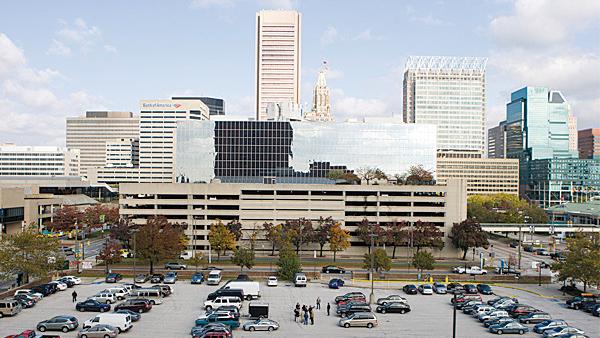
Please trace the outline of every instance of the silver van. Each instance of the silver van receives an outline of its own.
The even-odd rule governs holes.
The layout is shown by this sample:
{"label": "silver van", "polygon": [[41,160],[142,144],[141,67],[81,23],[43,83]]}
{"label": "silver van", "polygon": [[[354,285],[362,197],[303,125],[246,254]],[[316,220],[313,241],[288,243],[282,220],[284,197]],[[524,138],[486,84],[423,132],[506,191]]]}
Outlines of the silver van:
{"label": "silver van", "polygon": [[158,305],[162,304],[163,299],[163,295],[160,289],[154,288],[141,288],[139,289],[135,289],[130,292],[132,298],[144,298],[149,300],[152,305]]}
{"label": "silver van", "polygon": [[360,326],[364,327],[371,328],[378,325],[377,319],[373,313],[369,312],[358,312],[353,314],[352,314],[345,318],[339,320],[338,325],[347,328]]}
{"label": "silver van", "polygon": [[0,300],[0,318],[6,316],[13,316],[19,313],[22,309],[22,308],[18,301],[14,299],[2,299],[4,300]]}

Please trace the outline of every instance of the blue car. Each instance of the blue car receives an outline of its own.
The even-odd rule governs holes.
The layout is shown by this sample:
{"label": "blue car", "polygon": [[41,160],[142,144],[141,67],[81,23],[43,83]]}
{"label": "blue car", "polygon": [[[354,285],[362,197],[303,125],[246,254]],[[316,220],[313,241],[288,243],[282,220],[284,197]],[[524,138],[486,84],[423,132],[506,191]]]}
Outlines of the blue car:
{"label": "blue car", "polygon": [[341,279],[337,278],[334,278],[330,280],[328,286],[332,289],[338,289],[343,286],[345,282]]}
{"label": "blue car", "polygon": [[101,303],[95,300],[85,300],[87,301],[80,302],[76,304],[76,310],[83,312],[84,311],[106,312],[110,310],[111,309],[111,305],[109,304]]}
{"label": "blue car", "polygon": [[203,280],[204,282],[204,277],[202,273],[195,273],[191,278],[191,284],[202,284]]}

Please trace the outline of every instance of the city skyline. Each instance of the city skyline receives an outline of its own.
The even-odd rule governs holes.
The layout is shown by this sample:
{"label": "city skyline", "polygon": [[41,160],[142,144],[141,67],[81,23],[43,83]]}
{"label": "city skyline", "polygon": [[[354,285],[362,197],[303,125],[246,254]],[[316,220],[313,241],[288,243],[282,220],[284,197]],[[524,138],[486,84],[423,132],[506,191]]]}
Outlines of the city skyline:
{"label": "city skyline", "polygon": [[[255,14],[262,9],[293,8],[302,14],[302,103],[310,105],[313,84],[322,61],[328,60],[332,114],[341,120],[349,117],[401,115],[402,111],[402,76],[406,59],[411,55],[443,55],[488,57],[487,86],[487,128],[503,119],[508,93],[525,86],[546,86],[561,91],[571,105],[580,129],[593,127],[597,118],[600,87],[598,41],[600,5],[592,1],[578,1],[576,5],[563,4],[559,1],[486,1],[474,3],[438,1],[424,4],[414,1],[398,3],[354,3],[343,7],[339,2],[293,1],[208,1],[196,0],[163,5],[134,2],[113,5],[77,4],[65,1],[61,5],[37,4],[39,11],[25,11],[29,3],[8,4],[0,16],[0,49],[6,52],[0,57],[0,111],[7,121],[2,129],[4,142],[32,145],[50,144],[64,146],[65,117],[82,116],[86,110],[113,110],[138,112],[138,100],[176,96],[211,96],[225,99],[228,115],[254,116],[254,79]],[[33,26],[17,24],[29,20],[37,22]],[[164,12],[177,19],[160,19]],[[165,22],[149,26],[149,22]]]}

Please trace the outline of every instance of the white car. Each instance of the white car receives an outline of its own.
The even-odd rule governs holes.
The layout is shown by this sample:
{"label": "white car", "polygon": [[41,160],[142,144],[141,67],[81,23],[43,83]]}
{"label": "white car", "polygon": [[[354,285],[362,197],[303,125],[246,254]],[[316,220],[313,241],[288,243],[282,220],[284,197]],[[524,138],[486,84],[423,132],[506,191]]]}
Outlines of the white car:
{"label": "white car", "polygon": [[480,275],[487,274],[487,270],[481,268],[477,266],[474,266],[466,268],[462,266],[457,267],[453,268],[453,273],[463,274]]}
{"label": "white car", "polygon": [[18,295],[22,294],[24,295],[28,295],[32,297],[38,301],[44,298],[44,295],[40,293],[34,292],[33,293],[31,289],[19,289],[21,290],[17,290],[14,294],[15,296]]}
{"label": "white car", "polygon": [[66,284],[59,281],[52,281],[47,284],[55,284],[57,288],[57,290],[61,291],[65,291],[68,287]]}
{"label": "white car", "polygon": [[99,293],[88,298],[88,299],[95,300],[101,303],[111,304],[115,303],[117,299],[116,298],[112,293],[104,291],[104,292]]}
{"label": "white car", "polygon": [[128,289],[124,287],[110,287],[100,292],[105,293],[109,293],[113,294],[116,298],[118,300],[124,300],[130,294]]}
{"label": "white car", "polygon": [[429,284],[423,284],[419,286],[418,289],[419,292],[424,295],[433,295],[433,289],[431,285]]}
{"label": "white car", "polygon": [[239,297],[233,296],[221,296],[217,297],[213,300],[208,300],[204,302],[204,306],[205,310],[210,310],[214,308],[217,308],[221,306],[234,306],[238,308],[239,310],[241,307],[241,301]]}
{"label": "white car", "polygon": [[277,286],[278,284],[278,280],[276,276],[269,276],[267,279],[267,286]]}
{"label": "white car", "polygon": [[82,284],[80,283],[82,282],[80,278],[75,276],[64,276],[63,278],[70,280],[76,285]]}

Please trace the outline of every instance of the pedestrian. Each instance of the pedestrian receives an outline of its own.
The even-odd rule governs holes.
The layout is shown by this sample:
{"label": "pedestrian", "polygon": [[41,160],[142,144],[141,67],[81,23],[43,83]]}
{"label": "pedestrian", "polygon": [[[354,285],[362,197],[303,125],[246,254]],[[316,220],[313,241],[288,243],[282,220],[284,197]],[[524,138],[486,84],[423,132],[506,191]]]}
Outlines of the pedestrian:
{"label": "pedestrian", "polygon": [[299,303],[296,304],[296,308],[299,312],[300,311],[300,307],[301,308]]}
{"label": "pedestrian", "polygon": [[330,307],[331,309],[330,303],[327,303],[327,316],[331,315],[330,314]]}
{"label": "pedestrian", "polygon": [[310,317],[310,319],[311,325],[314,325],[314,313],[312,305],[309,309]]}
{"label": "pedestrian", "polygon": [[76,302],[77,300],[77,295],[76,291],[73,291],[72,294],[72,302]]}
{"label": "pedestrian", "polygon": [[307,312],[307,308],[306,305],[303,305],[302,308],[302,310],[304,313]]}
{"label": "pedestrian", "polygon": [[320,309],[321,307],[320,305],[321,301],[320,297],[318,297],[316,301],[316,309]]}
{"label": "pedestrian", "polygon": [[308,325],[308,312],[304,312],[304,325]]}
{"label": "pedestrian", "polygon": [[295,315],[294,320],[296,322],[298,322],[300,316],[300,312],[299,309],[294,309],[294,317]]}

